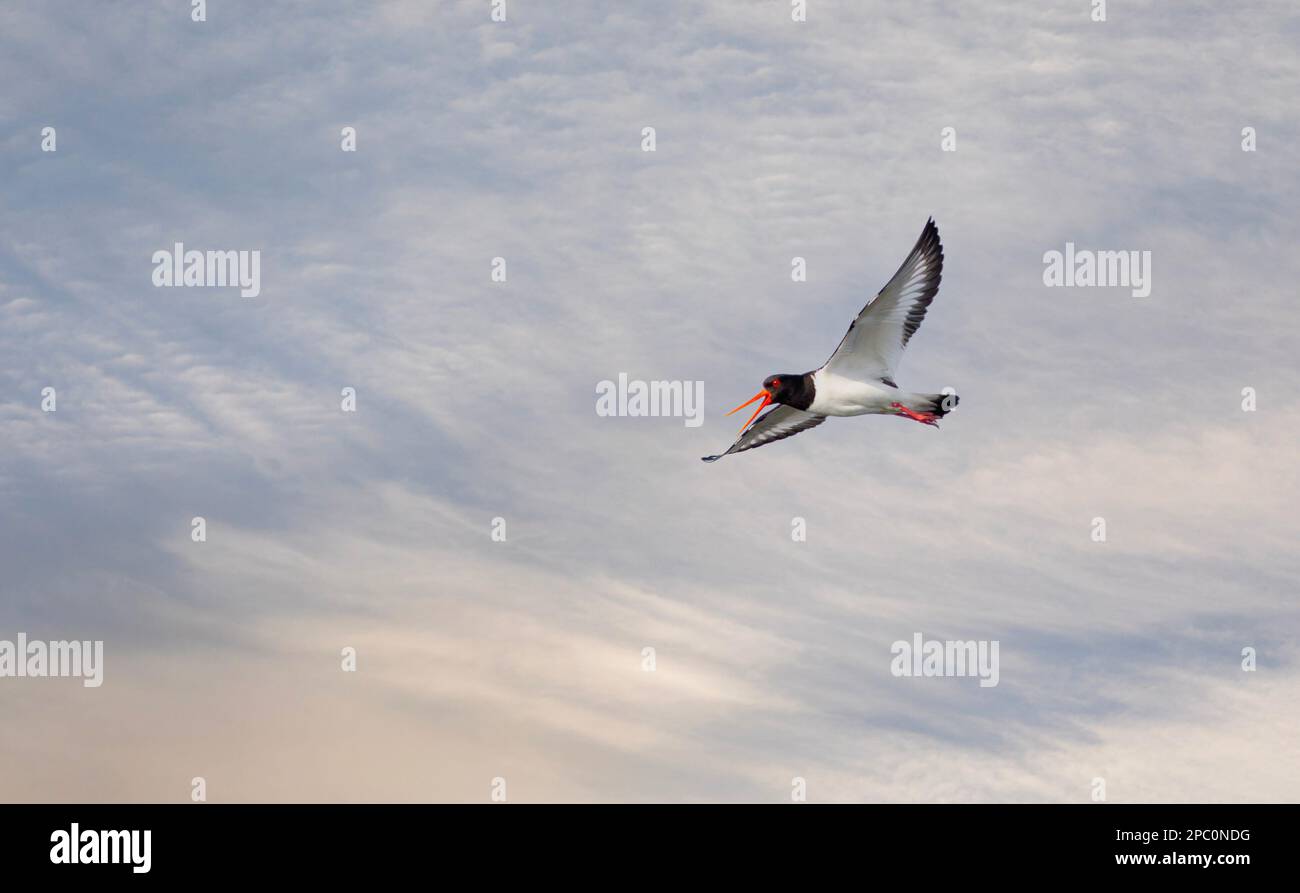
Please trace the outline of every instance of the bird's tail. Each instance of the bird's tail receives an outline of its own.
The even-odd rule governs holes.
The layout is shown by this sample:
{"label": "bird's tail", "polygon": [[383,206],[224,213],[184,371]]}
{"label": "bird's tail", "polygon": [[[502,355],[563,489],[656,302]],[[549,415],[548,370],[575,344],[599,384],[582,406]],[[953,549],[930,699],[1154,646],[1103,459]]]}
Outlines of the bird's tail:
{"label": "bird's tail", "polygon": [[927,395],[926,399],[929,401],[929,406],[925,410],[939,417],[943,417],[954,409],[959,402],[959,398],[957,394],[953,393],[941,393],[937,394]]}

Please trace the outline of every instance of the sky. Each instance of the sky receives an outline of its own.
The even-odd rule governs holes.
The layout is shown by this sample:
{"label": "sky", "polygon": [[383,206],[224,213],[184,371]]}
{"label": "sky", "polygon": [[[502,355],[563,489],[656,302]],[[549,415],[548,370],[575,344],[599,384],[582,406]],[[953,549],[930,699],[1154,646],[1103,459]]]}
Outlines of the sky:
{"label": "sky", "polygon": [[[103,685],[64,678],[0,678],[0,801],[188,802],[200,777],[210,802],[348,801],[557,802],[792,802],[800,779],[808,802],[1094,802],[1171,802],[1300,800],[1300,513],[1297,331],[1300,12],[1292,2],[1111,2],[1101,23],[1089,1],[882,4],[810,0],[802,23],[785,0],[627,3],[509,1],[499,23],[489,2],[208,2],[203,22],[180,0],[118,5],[9,0],[0,14],[0,639],[103,640]],[[723,415],[771,374],[816,369],[934,216],[945,245],[943,283],[896,376],[904,388],[962,395],[940,430],[889,417],[836,419],[797,437],[705,465],[734,440],[739,420]],[[262,290],[154,287],[154,251],[186,248],[260,251]],[[1047,287],[1043,256],[1071,242],[1081,249],[1150,252],[1152,289]],[[704,422],[597,414],[597,386],[619,377],[704,383]],[[892,643],[924,639],[999,642],[1000,681],[894,675]]]}

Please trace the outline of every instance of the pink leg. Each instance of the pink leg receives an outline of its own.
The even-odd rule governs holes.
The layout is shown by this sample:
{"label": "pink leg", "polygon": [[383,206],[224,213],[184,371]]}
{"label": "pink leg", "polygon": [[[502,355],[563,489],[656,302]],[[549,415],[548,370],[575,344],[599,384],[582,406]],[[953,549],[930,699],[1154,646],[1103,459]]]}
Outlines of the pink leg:
{"label": "pink leg", "polygon": [[917,413],[898,402],[894,402],[889,405],[896,410],[901,415],[919,422],[936,427],[938,427],[938,416],[930,413]]}

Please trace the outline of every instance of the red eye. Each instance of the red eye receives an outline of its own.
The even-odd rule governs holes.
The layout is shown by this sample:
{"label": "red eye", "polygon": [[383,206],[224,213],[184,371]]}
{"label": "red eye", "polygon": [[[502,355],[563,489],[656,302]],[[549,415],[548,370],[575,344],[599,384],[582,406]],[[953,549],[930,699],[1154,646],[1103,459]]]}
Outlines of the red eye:
{"label": "red eye", "polygon": [[772,384],[773,388],[780,388],[781,384],[780,379],[773,379]]}

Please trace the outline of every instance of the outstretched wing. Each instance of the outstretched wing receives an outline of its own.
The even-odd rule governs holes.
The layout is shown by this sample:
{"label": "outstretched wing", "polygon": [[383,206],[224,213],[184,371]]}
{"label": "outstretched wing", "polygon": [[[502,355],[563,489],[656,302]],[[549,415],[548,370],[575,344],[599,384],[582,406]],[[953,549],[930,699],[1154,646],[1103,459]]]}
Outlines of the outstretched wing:
{"label": "outstretched wing", "polygon": [[943,251],[936,225],[931,217],[908,257],[879,294],[860,311],[836,350],[823,367],[829,372],[857,380],[892,380],[904,348],[921,323],[939,287],[943,261]]}
{"label": "outstretched wing", "polygon": [[826,416],[811,413],[785,405],[781,405],[759,418],[755,423],[746,429],[732,446],[724,454],[702,457],[703,461],[710,462],[716,461],[724,456],[762,446],[812,428],[822,423]]}

